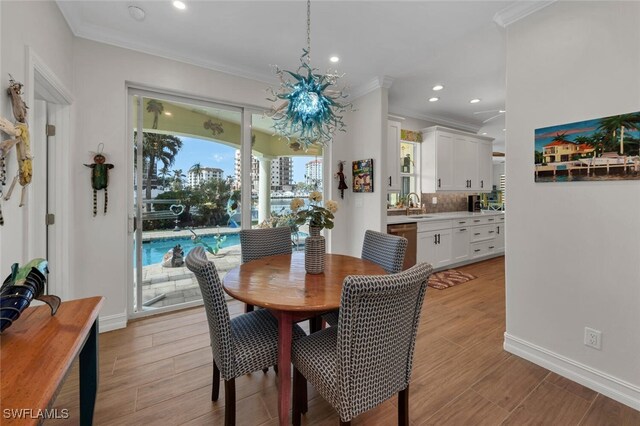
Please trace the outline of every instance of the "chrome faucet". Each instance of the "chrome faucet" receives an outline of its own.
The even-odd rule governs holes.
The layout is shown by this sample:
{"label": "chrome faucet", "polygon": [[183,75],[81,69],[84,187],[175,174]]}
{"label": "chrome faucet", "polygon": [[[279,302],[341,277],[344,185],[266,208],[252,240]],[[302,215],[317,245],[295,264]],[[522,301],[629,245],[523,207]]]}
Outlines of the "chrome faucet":
{"label": "chrome faucet", "polygon": [[407,210],[407,214],[409,214],[409,210],[411,207],[411,197],[412,195],[416,197],[417,203],[414,208],[421,208],[421,204],[420,197],[417,193],[413,192],[410,192],[406,197]]}

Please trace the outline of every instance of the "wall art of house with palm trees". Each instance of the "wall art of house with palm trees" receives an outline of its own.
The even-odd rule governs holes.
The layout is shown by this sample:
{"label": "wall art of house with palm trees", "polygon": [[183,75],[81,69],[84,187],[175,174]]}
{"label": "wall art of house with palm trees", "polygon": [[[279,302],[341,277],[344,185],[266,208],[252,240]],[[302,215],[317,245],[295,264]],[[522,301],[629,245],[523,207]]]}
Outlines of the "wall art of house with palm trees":
{"label": "wall art of house with palm trees", "polygon": [[596,180],[627,180],[640,179],[640,112],[630,113],[536,129],[535,134],[535,182],[591,181]]}

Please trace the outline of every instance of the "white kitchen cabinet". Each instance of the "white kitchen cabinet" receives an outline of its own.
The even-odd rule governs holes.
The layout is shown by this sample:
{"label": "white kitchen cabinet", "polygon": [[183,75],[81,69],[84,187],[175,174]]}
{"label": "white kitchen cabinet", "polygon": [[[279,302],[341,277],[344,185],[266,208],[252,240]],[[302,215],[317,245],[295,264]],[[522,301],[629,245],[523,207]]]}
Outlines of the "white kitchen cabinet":
{"label": "white kitchen cabinet", "polygon": [[386,162],[386,180],[385,184],[388,191],[401,191],[400,161],[400,152],[401,126],[401,122],[388,121],[387,155]]}
{"label": "white kitchen cabinet", "polygon": [[[454,134],[442,131],[428,133],[423,135],[423,140],[421,152],[421,183],[423,192],[449,191],[455,189],[453,160],[454,162]],[[426,135],[429,139],[424,139]]]}
{"label": "white kitchen cabinet", "polygon": [[490,192],[492,188],[492,143],[493,139],[467,132],[435,126],[423,130],[423,140],[421,154],[421,179],[423,192],[458,191]]}
{"label": "white kitchen cabinet", "polygon": [[493,150],[492,143],[488,141],[479,141],[476,143],[477,151],[477,171],[477,179],[472,187],[474,189],[480,192],[489,192],[492,190],[493,182]]}
{"label": "white kitchen cabinet", "polygon": [[504,222],[500,222],[496,224],[495,246],[496,251],[504,251],[505,247]]}
{"label": "white kitchen cabinet", "polygon": [[418,262],[426,262],[431,264],[435,268],[440,268],[452,263],[452,233],[451,229],[445,229],[436,231],[422,232],[418,232],[417,237],[417,247],[416,258]]}
{"label": "white kitchen cabinet", "polygon": [[465,261],[469,258],[470,232],[470,228],[465,226],[464,227],[456,228],[452,229],[452,262],[456,263],[459,262]]}

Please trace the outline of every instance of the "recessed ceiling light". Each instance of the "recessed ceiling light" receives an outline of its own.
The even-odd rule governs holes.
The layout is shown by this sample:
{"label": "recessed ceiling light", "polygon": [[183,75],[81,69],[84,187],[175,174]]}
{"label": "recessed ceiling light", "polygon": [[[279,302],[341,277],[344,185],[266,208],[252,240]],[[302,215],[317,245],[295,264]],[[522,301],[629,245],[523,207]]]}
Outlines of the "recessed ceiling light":
{"label": "recessed ceiling light", "polygon": [[439,100],[439,98],[437,97],[431,97],[430,99],[429,97],[429,102],[435,102]]}
{"label": "recessed ceiling light", "polygon": [[340,58],[337,56],[331,56],[330,58],[330,62],[335,63],[339,62]]}
{"label": "recessed ceiling light", "polygon": [[139,22],[144,20],[146,15],[145,11],[139,7],[131,5],[128,8],[129,13],[132,18]]}
{"label": "recessed ceiling light", "polygon": [[439,85],[435,85],[432,89],[432,90],[437,91],[439,91],[443,89],[444,87],[443,85],[437,84]]}
{"label": "recessed ceiling light", "polygon": [[487,132],[483,132],[482,135],[487,135]]}
{"label": "recessed ceiling light", "polygon": [[506,110],[499,110],[499,113],[506,113]]}
{"label": "recessed ceiling light", "polygon": [[481,101],[479,98],[475,98],[469,101],[469,102],[473,104],[478,103]]}
{"label": "recessed ceiling light", "polygon": [[186,8],[186,4],[183,2],[179,0],[174,0],[173,2],[173,6],[178,9],[181,10],[187,9]]}
{"label": "recessed ceiling light", "polygon": [[172,113],[168,111],[167,111],[163,113],[165,114],[163,115],[172,116]]}
{"label": "recessed ceiling light", "polygon": [[501,129],[504,131],[506,131],[506,128]]}

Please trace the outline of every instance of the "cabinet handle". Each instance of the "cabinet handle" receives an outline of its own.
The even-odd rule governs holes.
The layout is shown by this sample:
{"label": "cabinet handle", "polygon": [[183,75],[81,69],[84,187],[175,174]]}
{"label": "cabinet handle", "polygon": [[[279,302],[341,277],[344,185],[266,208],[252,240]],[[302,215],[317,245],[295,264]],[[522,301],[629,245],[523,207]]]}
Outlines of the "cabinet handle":
{"label": "cabinet handle", "polygon": [[481,188],[483,188],[483,182],[485,181],[481,180]]}
{"label": "cabinet handle", "polygon": [[391,188],[392,184],[392,176],[389,176],[389,185]]}
{"label": "cabinet handle", "polygon": [[475,249],[474,252],[478,252],[482,250],[479,249]]}
{"label": "cabinet handle", "polygon": [[440,234],[437,234],[437,244],[440,244]]}
{"label": "cabinet handle", "polygon": [[497,234],[500,234],[500,226],[498,226],[497,229]]}
{"label": "cabinet handle", "polygon": [[479,221],[481,220],[477,219],[473,221],[476,223],[481,222]]}
{"label": "cabinet handle", "polygon": [[492,246],[489,246],[489,249],[493,249],[496,247]]}
{"label": "cabinet handle", "polygon": [[438,188],[442,187],[441,186],[441,180],[442,179],[438,178]]}
{"label": "cabinet handle", "polygon": [[496,231],[488,231],[488,233],[493,233]]}
{"label": "cabinet handle", "polygon": [[488,221],[493,221],[496,219],[490,218],[489,217]]}
{"label": "cabinet handle", "polygon": [[434,244],[438,244],[437,235],[438,234],[434,234]]}
{"label": "cabinet handle", "polygon": [[466,224],[466,221],[459,221],[459,224]]}
{"label": "cabinet handle", "polygon": [[481,233],[474,233],[475,236],[481,235]]}
{"label": "cabinet handle", "polygon": [[466,228],[462,228],[458,230],[461,232],[463,232],[467,230]]}
{"label": "cabinet handle", "polygon": [[469,180],[469,188],[473,187],[472,186],[472,180]]}

